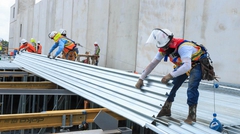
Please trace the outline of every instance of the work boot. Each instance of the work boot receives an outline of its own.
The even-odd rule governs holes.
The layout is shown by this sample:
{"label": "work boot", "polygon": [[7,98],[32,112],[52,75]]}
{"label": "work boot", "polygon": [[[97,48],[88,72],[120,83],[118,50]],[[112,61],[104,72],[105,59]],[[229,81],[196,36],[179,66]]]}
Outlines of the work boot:
{"label": "work boot", "polygon": [[171,108],[172,102],[170,102],[166,101],[164,105],[158,114],[157,117],[166,116],[171,116]]}
{"label": "work boot", "polygon": [[197,104],[196,104],[192,106],[189,106],[189,113],[187,118],[184,122],[190,125],[194,122],[196,122],[196,114]]}

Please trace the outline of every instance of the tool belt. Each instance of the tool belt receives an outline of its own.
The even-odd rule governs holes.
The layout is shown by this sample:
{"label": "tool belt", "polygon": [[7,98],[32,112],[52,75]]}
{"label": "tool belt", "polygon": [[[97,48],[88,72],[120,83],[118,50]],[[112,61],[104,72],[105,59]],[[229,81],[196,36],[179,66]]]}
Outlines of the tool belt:
{"label": "tool belt", "polygon": [[214,80],[214,79],[218,81],[216,78],[213,66],[210,64],[209,59],[208,57],[204,57],[204,58],[199,59],[199,63],[201,64],[202,74],[202,80],[207,80],[209,81]]}
{"label": "tool belt", "polygon": [[62,53],[62,59],[65,59],[75,61],[76,57],[76,55],[77,55],[75,50],[72,50],[67,53],[63,52]]}

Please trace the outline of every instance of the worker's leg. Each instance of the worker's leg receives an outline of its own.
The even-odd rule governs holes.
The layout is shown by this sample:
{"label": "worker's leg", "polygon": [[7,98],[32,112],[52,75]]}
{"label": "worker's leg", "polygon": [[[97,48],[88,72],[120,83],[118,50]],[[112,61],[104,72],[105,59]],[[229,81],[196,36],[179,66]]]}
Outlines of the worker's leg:
{"label": "worker's leg", "polygon": [[175,95],[176,97],[176,93],[179,88],[182,84],[188,77],[186,74],[182,74],[184,75],[181,75],[173,79],[173,83],[174,85],[171,90],[169,95],[162,108],[158,114],[157,117],[166,116],[171,116],[171,109],[172,103],[174,100]]}
{"label": "worker's leg", "polygon": [[62,52],[62,59],[66,59],[67,54],[64,52]]}
{"label": "worker's leg", "polygon": [[96,56],[95,65],[98,66],[99,58],[98,60],[98,56],[97,58]]}
{"label": "worker's leg", "polygon": [[74,49],[77,55],[78,53],[79,55],[79,51],[77,47],[74,48]]}
{"label": "worker's leg", "polygon": [[199,94],[198,87],[202,77],[201,65],[199,64],[198,64],[191,70],[190,75],[189,82],[188,86],[187,95],[188,96],[187,103],[189,106],[189,110],[187,119],[184,121],[185,123],[192,124],[194,122],[196,122],[196,118],[197,106]]}
{"label": "worker's leg", "polygon": [[168,96],[167,101],[172,102],[174,101],[174,97],[176,96],[177,89],[178,90],[182,84],[188,77],[188,75],[184,74],[182,75],[181,75],[175,78],[173,78],[173,83],[174,85],[171,90]]}
{"label": "worker's leg", "polygon": [[188,85],[187,96],[188,96],[187,103],[190,107],[191,106],[198,103],[199,92],[198,91],[198,87],[202,77],[201,65],[199,64],[198,64],[193,68],[192,69],[190,73],[189,81]]}

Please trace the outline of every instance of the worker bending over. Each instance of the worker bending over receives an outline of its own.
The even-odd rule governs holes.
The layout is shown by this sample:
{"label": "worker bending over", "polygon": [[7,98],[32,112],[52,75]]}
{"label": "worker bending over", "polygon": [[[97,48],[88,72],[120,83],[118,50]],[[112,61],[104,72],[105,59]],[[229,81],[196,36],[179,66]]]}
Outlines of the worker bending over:
{"label": "worker bending over", "polygon": [[201,65],[198,60],[206,56],[200,46],[194,42],[186,40],[179,38],[174,38],[172,32],[167,29],[161,29],[155,28],[152,32],[150,36],[147,41],[147,43],[155,44],[157,46],[158,50],[155,57],[142,73],[138,81],[135,86],[136,88],[140,89],[143,85],[143,81],[146,77],[160,62],[163,58],[165,62],[170,58],[170,61],[176,65],[176,68],[171,72],[162,78],[161,83],[167,84],[172,78],[174,86],[173,86],[164,105],[156,117],[167,116],[171,116],[171,106],[174,99],[177,91],[182,84],[188,77],[187,72],[190,71],[189,75],[189,81],[187,91],[187,103],[189,107],[189,112],[186,120],[185,121],[186,123],[191,124],[196,121],[196,117],[197,107],[199,95],[198,87],[201,80],[202,74]]}
{"label": "worker bending over", "polygon": [[53,57],[54,60],[62,51],[62,58],[65,59],[71,60],[75,61],[76,57],[75,52],[76,54],[75,48],[76,46],[72,41],[61,35],[61,33],[54,31],[53,31],[48,35],[50,39],[54,40],[55,43],[53,45],[49,52],[48,57],[49,59],[50,57],[52,52],[58,47],[58,49],[54,56]]}
{"label": "worker bending over", "polygon": [[19,55],[19,51],[24,51],[25,50],[29,52],[36,53],[36,51],[35,47],[28,43],[26,39],[22,39],[21,42],[22,45],[20,46],[18,50],[18,53]]}

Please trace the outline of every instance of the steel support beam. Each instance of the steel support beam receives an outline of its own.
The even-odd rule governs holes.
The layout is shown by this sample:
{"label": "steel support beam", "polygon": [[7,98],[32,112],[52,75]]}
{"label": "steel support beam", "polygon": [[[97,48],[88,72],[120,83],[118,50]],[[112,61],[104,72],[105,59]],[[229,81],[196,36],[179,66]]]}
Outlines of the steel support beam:
{"label": "steel support beam", "polygon": [[6,88],[4,89],[8,88],[21,89],[19,90],[26,89],[56,89],[57,87],[57,85],[51,82],[47,81],[42,81],[44,82],[0,82],[0,88]]}
{"label": "steel support beam", "polygon": [[88,123],[90,123],[94,121],[94,119],[99,112],[100,110],[104,111],[112,116],[118,120],[124,120],[126,119],[110,111],[105,108],[98,108],[96,109],[88,109],[68,110],[54,111],[50,111],[39,113],[19,114],[12,114],[0,115],[0,130],[1,132],[5,131],[16,130],[37,128],[48,127],[65,127],[63,126],[62,126],[63,122],[62,121],[63,117],[66,117],[64,121],[65,121],[64,124],[67,126],[74,125],[78,125],[82,123],[84,121]]}

